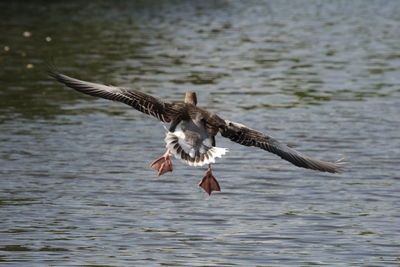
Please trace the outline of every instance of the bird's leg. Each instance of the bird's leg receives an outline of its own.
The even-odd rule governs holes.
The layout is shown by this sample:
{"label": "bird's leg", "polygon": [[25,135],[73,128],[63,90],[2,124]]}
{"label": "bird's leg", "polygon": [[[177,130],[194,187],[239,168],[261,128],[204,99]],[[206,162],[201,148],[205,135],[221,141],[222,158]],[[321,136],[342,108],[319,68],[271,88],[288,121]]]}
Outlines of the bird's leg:
{"label": "bird's leg", "polygon": [[156,170],[157,171],[157,175],[159,176],[165,173],[170,171],[171,172],[173,171],[172,167],[172,163],[170,159],[170,156],[172,156],[168,148],[167,150],[164,154],[164,155],[154,161],[153,162],[150,166],[150,168],[152,168]]}
{"label": "bird's leg", "polygon": [[203,188],[210,196],[212,192],[213,191],[221,191],[220,187],[218,182],[212,174],[211,165],[210,163],[209,166],[207,170],[205,175],[199,184],[199,186]]}
{"label": "bird's leg", "polygon": [[[171,172],[173,171],[172,167],[172,163],[170,159],[170,156],[172,156],[168,148],[164,155],[152,162],[150,166],[150,168],[156,169],[158,177],[159,176],[169,171]],[[171,125],[169,129],[170,132],[174,132],[177,126],[182,120],[179,116],[178,118],[173,121],[172,121]]]}

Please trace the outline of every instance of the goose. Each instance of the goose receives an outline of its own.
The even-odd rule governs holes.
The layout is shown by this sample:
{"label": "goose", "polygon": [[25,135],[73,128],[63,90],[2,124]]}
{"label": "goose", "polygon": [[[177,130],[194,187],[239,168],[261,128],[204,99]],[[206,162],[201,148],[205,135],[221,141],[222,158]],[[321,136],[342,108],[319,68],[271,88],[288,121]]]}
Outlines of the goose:
{"label": "goose", "polygon": [[201,166],[208,165],[205,175],[198,184],[209,196],[214,191],[221,191],[220,185],[212,173],[212,165],[216,159],[221,157],[228,152],[227,148],[216,147],[216,142],[215,138],[218,133],[223,137],[241,145],[257,147],[272,153],[291,163],[295,166],[323,172],[338,173],[343,170],[342,165],[343,161],[329,162],[311,158],[280,142],[271,136],[248,127],[240,123],[223,119],[213,112],[207,110],[197,106],[197,97],[195,92],[187,91],[183,102],[169,102],[137,90],[89,82],[70,77],[54,69],[49,69],[49,75],[59,82],[79,92],[92,96],[120,102],[128,105],[141,112],[154,117],[164,123],[171,123],[164,140],[166,144],[166,151],[162,156],[151,163],[150,168],[155,169],[158,176],[173,171],[171,157],[173,156],[191,166]]}

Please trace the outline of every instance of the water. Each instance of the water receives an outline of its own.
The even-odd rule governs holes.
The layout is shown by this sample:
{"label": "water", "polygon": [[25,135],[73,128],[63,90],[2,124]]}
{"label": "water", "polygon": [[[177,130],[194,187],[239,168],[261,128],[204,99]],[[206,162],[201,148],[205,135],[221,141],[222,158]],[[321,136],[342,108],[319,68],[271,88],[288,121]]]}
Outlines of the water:
{"label": "water", "polygon": [[[398,194],[400,189],[400,89],[400,2],[394,1],[189,1],[82,2],[46,4],[32,1],[28,3],[0,3],[0,86],[0,262],[14,266],[73,265],[110,266],[301,266],[317,265],[340,266],[398,266],[400,262],[400,202]],[[209,197],[196,185],[204,174],[204,168],[191,168],[174,159],[174,172],[159,177],[147,166],[164,152],[164,131],[161,123],[122,104],[88,97],[66,88],[48,78],[45,72],[45,62],[55,62],[63,72],[81,79],[135,88],[174,101],[182,100],[184,92],[189,89],[198,92],[199,106],[206,106],[224,118],[244,123],[265,132],[311,156],[327,160],[335,160],[343,156],[351,162],[349,171],[337,176],[297,168],[264,151],[240,146],[218,137],[217,145],[230,148],[230,153],[214,166],[214,173],[223,190]]]}

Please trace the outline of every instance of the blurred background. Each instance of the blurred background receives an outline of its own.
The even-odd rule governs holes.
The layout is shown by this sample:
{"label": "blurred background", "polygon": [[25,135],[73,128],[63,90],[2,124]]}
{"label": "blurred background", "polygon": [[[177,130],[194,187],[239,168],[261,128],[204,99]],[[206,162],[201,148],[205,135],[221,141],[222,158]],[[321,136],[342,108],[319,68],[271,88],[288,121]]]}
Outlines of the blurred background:
{"label": "blurred background", "polygon": [[[18,266],[70,265],[117,266],[293,266],[306,265],[350,266],[354,265],[387,266],[400,264],[400,197],[400,1],[280,1],[276,0],[224,1],[149,1],[4,1],[0,4],[0,262]],[[159,96],[169,101],[181,101],[186,90],[197,91],[200,106],[206,107],[224,118],[242,123],[267,133],[312,157],[332,161],[344,157],[350,168],[343,174],[331,175],[298,168],[265,151],[241,146],[219,137],[216,144],[231,151],[214,165],[214,173],[223,191],[208,196],[196,185],[204,175],[204,168],[191,168],[174,159],[174,172],[158,177],[148,165],[164,152],[164,130],[161,123],[122,104],[89,97],[69,89],[49,78],[46,72],[46,63],[53,63],[65,74],[84,80],[127,87]]]}

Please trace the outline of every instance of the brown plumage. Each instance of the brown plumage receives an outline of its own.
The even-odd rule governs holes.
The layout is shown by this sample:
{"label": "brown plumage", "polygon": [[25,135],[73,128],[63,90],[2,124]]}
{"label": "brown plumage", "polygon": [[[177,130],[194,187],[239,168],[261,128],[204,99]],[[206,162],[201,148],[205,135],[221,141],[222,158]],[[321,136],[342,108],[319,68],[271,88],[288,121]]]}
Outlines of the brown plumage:
{"label": "brown plumage", "polygon": [[83,81],[75,79],[55,71],[50,71],[50,75],[60,82],[71,88],[83,93],[93,96],[121,102],[129,105],[139,111],[152,116],[166,123],[172,122],[170,130],[173,132],[178,123],[183,120],[201,121],[207,128],[209,134],[214,138],[218,133],[236,143],[246,146],[252,146],[260,148],[277,155],[283,159],[290,162],[296,166],[325,172],[336,173],[342,170],[341,162],[327,162],[311,158],[287,146],[268,135],[250,128],[242,124],[222,119],[214,113],[196,106],[197,102],[195,93],[191,92],[187,93],[185,102],[174,103],[165,101],[161,99],[139,91],[135,90],[105,85]]}

